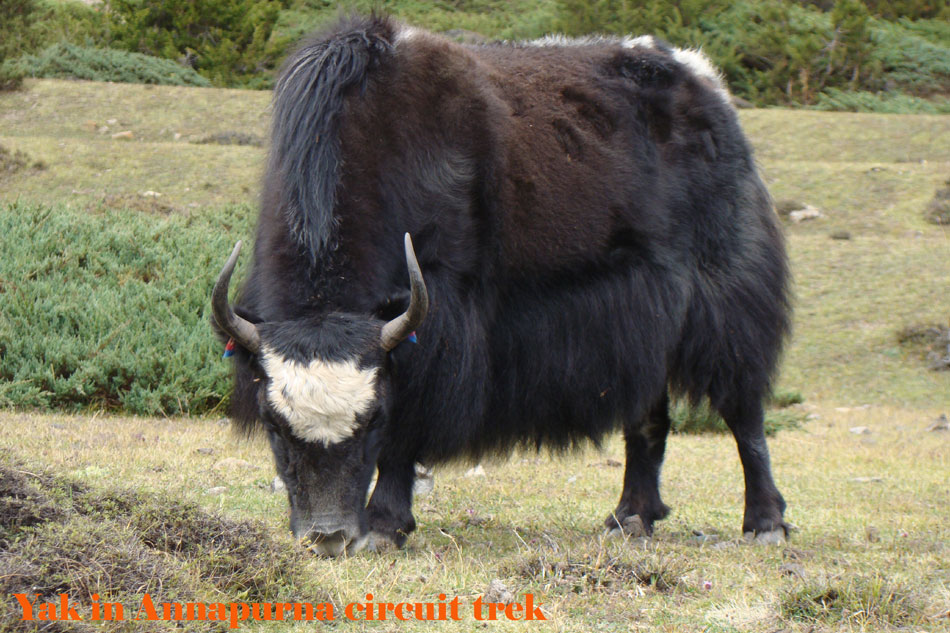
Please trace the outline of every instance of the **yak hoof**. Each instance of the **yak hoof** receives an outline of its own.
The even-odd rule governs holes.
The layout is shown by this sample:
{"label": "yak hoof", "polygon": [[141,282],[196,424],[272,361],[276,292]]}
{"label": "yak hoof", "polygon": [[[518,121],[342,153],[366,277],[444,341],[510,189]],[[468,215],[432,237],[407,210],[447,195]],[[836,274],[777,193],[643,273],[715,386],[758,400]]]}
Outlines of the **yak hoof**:
{"label": "yak hoof", "polygon": [[608,532],[608,537],[614,537],[623,536],[629,538],[646,538],[650,536],[641,518],[638,514],[634,514],[623,520],[620,527],[611,528]]}
{"label": "yak hoof", "polygon": [[748,542],[764,545],[783,545],[787,542],[784,528],[779,529],[756,533],[748,532],[744,533],[744,539]]}

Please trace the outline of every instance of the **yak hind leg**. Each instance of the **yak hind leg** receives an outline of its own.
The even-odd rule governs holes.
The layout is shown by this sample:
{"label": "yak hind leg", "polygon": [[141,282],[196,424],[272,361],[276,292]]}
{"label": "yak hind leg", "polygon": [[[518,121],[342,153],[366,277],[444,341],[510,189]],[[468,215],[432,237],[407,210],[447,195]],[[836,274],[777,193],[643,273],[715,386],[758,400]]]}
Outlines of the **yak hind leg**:
{"label": "yak hind leg", "polygon": [[742,529],[745,536],[760,543],[771,544],[784,543],[788,533],[788,525],[782,520],[786,504],[772,477],[769,454],[764,431],[764,413],[761,397],[744,397],[735,399],[717,408],[733,434],[736,441],[745,479],[745,509]]}
{"label": "yak hind leg", "polygon": [[413,486],[416,474],[414,462],[410,460],[405,464],[393,464],[382,461],[378,462],[378,475],[376,485],[367,507],[370,534],[369,547],[376,550],[386,549],[390,547],[402,547],[416,525],[411,509]]}
{"label": "yak hind leg", "polygon": [[612,535],[621,533],[635,537],[652,535],[654,522],[667,516],[670,510],[661,500],[659,490],[659,480],[670,424],[668,396],[665,392],[642,420],[627,421],[624,427],[624,436],[626,448],[626,460],[623,489],[617,508],[607,517],[605,524]]}

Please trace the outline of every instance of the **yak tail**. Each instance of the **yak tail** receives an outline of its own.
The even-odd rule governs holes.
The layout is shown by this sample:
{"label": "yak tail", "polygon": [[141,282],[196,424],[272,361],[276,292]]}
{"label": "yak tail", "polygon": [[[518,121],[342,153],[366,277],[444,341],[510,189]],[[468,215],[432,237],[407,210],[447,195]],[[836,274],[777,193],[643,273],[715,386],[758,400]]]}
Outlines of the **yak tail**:
{"label": "yak tail", "polygon": [[328,33],[307,42],[285,63],[275,86],[273,109],[272,142],[269,170],[279,184],[283,210],[294,237],[315,258],[331,241],[335,232],[334,206],[340,166],[339,120],[346,91],[355,85],[364,90],[368,72],[384,53],[391,51],[391,27],[387,19],[372,17],[344,21]]}

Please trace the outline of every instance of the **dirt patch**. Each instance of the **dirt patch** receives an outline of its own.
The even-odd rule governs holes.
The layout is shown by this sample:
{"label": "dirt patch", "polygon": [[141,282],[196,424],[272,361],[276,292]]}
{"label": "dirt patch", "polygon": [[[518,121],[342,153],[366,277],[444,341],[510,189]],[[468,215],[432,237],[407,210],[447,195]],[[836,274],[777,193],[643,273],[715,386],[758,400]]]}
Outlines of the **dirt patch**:
{"label": "dirt patch", "polygon": [[857,577],[846,581],[823,580],[800,583],[785,594],[781,602],[781,613],[790,619],[806,622],[819,622],[832,623],[845,621],[862,629],[876,630],[883,625],[899,626],[913,623],[920,620],[923,613],[917,596],[907,588],[879,577]]}
{"label": "dirt patch", "polygon": [[169,215],[179,209],[167,203],[163,202],[156,196],[148,196],[133,194],[109,194],[100,200],[95,206],[99,208],[122,210],[131,210],[150,214]]}
{"label": "dirt patch", "polygon": [[[231,520],[206,511],[191,503],[164,496],[123,489],[92,489],[38,468],[26,466],[7,452],[0,452],[0,615],[0,631],[36,630],[19,620],[20,609],[11,594],[18,593],[40,594],[40,602],[58,600],[61,593],[68,593],[70,600],[89,608],[96,593],[105,601],[122,603],[130,621],[147,592],[155,602],[220,602],[222,597],[248,602],[299,601],[330,601],[324,592],[309,587],[302,568],[308,554],[290,544],[275,543],[265,526],[255,522]],[[176,622],[150,622],[150,630],[177,630]],[[204,623],[195,630],[225,630],[216,623]],[[82,631],[91,630],[82,623],[59,630]]]}
{"label": "dirt patch", "polygon": [[669,592],[681,584],[683,578],[690,570],[685,560],[675,555],[655,553],[648,553],[638,557],[632,555],[567,557],[563,559],[550,556],[538,555],[524,559],[505,571],[523,578],[568,589],[575,592],[594,590],[622,590],[634,585],[649,587],[661,592]]}
{"label": "dirt patch", "polygon": [[8,466],[0,463],[0,550],[8,548],[16,536],[26,527],[33,526],[52,520],[62,518],[62,514],[53,503],[52,499],[33,483],[35,476],[31,473]]}
{"label": "dirt patch", "polygon": [[20,150],[11,150],[0,144],[0,181],[6,176],[8,176],[28,168],[36,171],[40,171],[46,169],[47,165],[41,161],[33,161],[28,154]]}
{"label": "dirt patch", "polygon": [[264,146],[264,139],[260,136],[253,134],[231,131],[209,134],[191,142],[197,144],[239,145],[244,145],[258,147]]}
{"label": "dirt patch", "polygon": [[903,347],[911,351],[923,359],[931,369],[938,371],[950,371],[950,327],[939,325],[913,325],[904,328],[898,332],[897,337],[898,343]]}
{"label": "dirt patch", "polygon": [[925,211],[925,216],[928,221],[934,224],[941,225],[950,225],[950,180],[946,180],[946,187],[937,190],[934,197],[928,205]]}

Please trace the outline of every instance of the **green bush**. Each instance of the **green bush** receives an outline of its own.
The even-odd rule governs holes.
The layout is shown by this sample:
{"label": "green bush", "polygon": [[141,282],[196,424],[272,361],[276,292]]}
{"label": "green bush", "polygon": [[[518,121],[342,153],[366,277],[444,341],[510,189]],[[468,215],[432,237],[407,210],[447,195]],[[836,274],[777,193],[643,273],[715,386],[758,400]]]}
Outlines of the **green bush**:
{"label": "green bush", "polygon": [[76,410],[90,407],[152,415],[199,414],[223,409],[228,391],[229,364],[220,360],[222,347],[210,331],[210,292],[218,271],[236,239],[249,235],[252,209],[239,205],[192,216],[155,216],[126,211],[92,212],[88,210],[14,203],[0,208],[0,229],[5,245],[0,251],[0,406]]}
{"label": "green bush", "polygon": [[[672,430],[678,433],[728,433],[729,429],[720,415],[713,410],[706,401],[692,407],[686,402],[681,401],[674,404],[671,412]],[[804,401],[802,395],[796,391],[776,392],[769,400],[764,423],[766,434],[770,436],[781,430],[800,428],[805,415],[799,410],[790,409],[791,405],[798,404]]]}
{"label": "green bush", "polygon": [[178,85],[209,86],[210,82],[190,68],[182,66],[172,61],[119,50],[82,47],[60,42],[35,55],[26,55],[14,60],[9,60],[2,66],[6,70],[30,77],[80,79],[132,83]]}
{"label": "green bush", "polygon": [[862,91],[856,91],[850,92],[831,88],[819,95],[817,103],[814,108],[819,110],[886,113],[893,114],[950,114],[950,99],[927,100],[898,92],[890,93],[874,93]]}
{"label": "green bush", "polygon": [[904,90],[921,97],[950,93],[950,26],[941,20],[887,22],[875,18],[862,0],[837,0],[827,3],[828,12],[809,3],[796,3],[785,0],[747,0],[738,2],[685,0],[670,3],[658,0],[634,3],[623,0],[560,0],[560,29],[575,36],[592,32],[656,34],[680,47],[700,47],[722,71],[734,93],[759,105],[832,103],[821,95],[852,91]]}
{"label": "green bush", "polygon": [[148,55],[181,61],[190,65],[216,85],[225,86],[243,85],[260,87],[267,82],[266,72],[276,66],[289,42],[270,39],[282,5],[274,0],[108,0],[111,46]]}
{"label": "green bush", "polygon": [[4,0],[0,5],[0,90],[16,89],[20,84],[24,73],[12,68],[3,68],[5,60],[16,55],[24,45],[24,40],[29,34],[36,17],[36,0]]}
{"label": "green bush", "polygon": [[872,37],[874,48],[874,55],[881,65],[884,75],[896,88],[918,96],[926,96],[934,94],[950,95],[950,25],[944,25],[942,37],[931,37],[927,35],[940,32],[937,28],[925,30],[918,24],[908,28],[908,23],[893,23],[879,22],[872,30]]}

